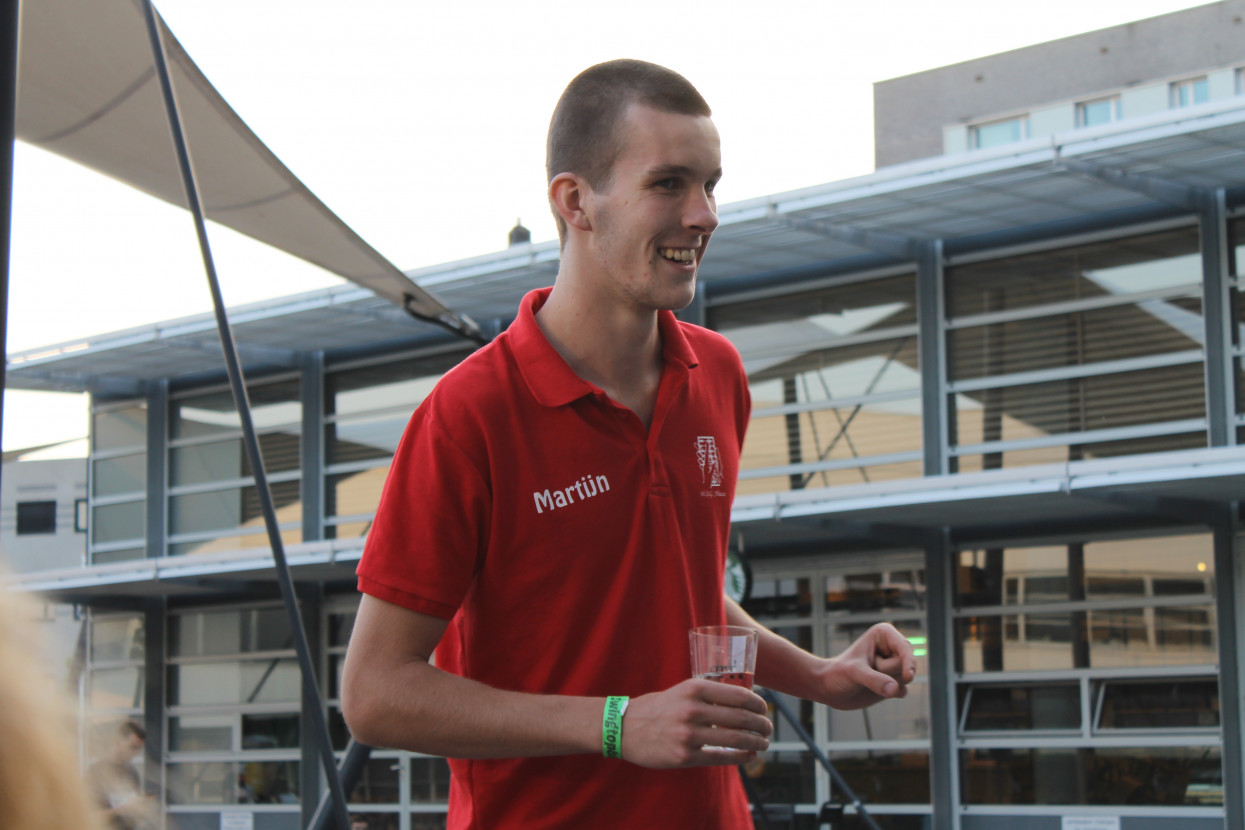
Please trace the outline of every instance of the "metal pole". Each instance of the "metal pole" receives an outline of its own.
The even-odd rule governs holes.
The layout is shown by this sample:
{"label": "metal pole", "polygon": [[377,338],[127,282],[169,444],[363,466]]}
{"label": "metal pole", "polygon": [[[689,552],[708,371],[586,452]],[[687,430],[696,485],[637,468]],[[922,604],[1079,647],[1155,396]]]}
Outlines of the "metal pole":
{"label": "metal pole", "polygon": [[[336,774],[342,783],[343,789],[348,792],[354,789],[371,754],[372,747],[358,742],[352,737],[347,746]],[[326,823],[328,816],[328,805],[329,794],[325,794],[321,799],[308,825],[308,830],[326,830]]]}
{"label": "metal pole", "polygon": [[150,0],[144,0],[143,7],[154,60],[186,192],[187,203],[192,213],[211,294],[225,363],[242,426],[244,442],[254,475],[256,488],[273,555],[276,574],[300,665],[305,697],[312,705],[301,714],[310,724],[319,744],[321,759],[332,796],[337,828],[348,830],[349,822],[345,795],[338,777],[322,701],[316,682],[314,666],[280,535],[276,514],[253,422],[251,409],[232,331],[226,314],[207,235],[205,219],[173,90],[155,11]]}
{"label": "metal pole", "polygon": [[20,6],[19,0],[4,0],[0,7],[0,39],[3,51],[0,67],[0,141],[4,142],[0,154],[0,443],[2,443],[3,405],[7,360],[7,329],[12,200],[13,170],[17,93],[17,83]]}
{"label": "metal pole", "polygon": [[830,775],[837,787],[842,791],[858,814],[872,830],[882,830],[867,810],[864,804],[851,788],[846,781],[816,744],[813,738],[802,725],[778,695],[767,689],[761,689],[760,694],[776,708],[790,724],[800,738]]}

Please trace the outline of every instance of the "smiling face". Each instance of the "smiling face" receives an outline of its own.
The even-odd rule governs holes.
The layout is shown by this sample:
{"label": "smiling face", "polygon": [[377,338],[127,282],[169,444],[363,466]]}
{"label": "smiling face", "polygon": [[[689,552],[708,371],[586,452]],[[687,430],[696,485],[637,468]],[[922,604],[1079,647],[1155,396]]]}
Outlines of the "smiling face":
{"label": "smiling face", "polygon": [[694,297],[697,271],[718,220],[714,189],[721,174],[720,140],[709,117],[664,112],[634,102],[628,107],[619,129],[623,148],[601,190],[587,189],[583,205],[592,231],[584,237],[600,288],[623,304],[640,310],[677,309],[687,306]]}

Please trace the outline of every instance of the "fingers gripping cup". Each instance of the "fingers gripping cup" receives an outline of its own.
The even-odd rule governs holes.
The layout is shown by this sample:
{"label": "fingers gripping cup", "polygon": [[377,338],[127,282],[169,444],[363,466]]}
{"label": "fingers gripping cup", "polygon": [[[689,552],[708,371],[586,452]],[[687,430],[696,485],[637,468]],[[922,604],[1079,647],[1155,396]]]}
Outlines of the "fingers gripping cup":
{"label": "fingers gripping cup", "polygon": [[739,626],[702,626],[691,629],[689,633],[693,677],[716,681],[751,689],[753,685],[758,639],[755,629]]}

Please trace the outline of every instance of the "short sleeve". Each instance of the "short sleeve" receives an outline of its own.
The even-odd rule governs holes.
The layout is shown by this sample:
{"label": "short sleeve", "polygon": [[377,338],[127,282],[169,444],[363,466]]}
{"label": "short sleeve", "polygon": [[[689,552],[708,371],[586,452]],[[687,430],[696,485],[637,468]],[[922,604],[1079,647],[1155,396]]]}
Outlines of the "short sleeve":
{"label": "short sleeve", "polygon": [[452,437],[437,413],[435,402],[431,398],[413,415],[395,454],[357,572],[360,591],[412,610],[450,620],[463,600],[487,550],[491,496],[482,465],[462,444],[462,436]]}

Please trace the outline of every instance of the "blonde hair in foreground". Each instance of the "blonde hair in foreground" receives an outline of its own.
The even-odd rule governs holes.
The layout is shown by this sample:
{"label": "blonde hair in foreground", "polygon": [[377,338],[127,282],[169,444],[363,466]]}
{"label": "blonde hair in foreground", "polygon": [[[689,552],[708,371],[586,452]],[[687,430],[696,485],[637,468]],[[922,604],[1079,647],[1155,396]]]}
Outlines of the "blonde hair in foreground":
{"label": "blonde hair in foreground", "polygon": [[4,830],[103,830],[104,824],[84,785],[75,748],[73,709],[69,696],[53,682],[38,656],[40,644],[28,601],[0,585],[0,827]]}

